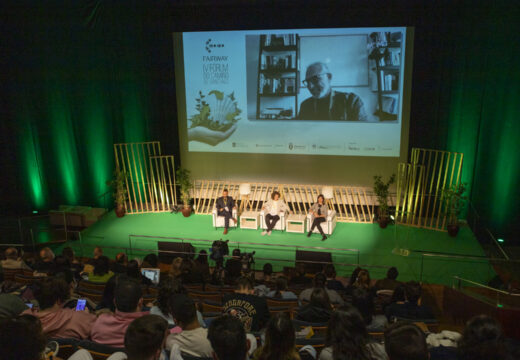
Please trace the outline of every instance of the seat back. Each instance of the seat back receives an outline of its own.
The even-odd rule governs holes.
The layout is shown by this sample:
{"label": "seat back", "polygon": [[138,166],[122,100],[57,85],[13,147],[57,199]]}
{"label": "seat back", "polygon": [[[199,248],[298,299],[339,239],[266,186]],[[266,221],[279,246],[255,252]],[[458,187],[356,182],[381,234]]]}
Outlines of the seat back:
{"label": "seat back", "polygon": [[68,359],[73,354],[77,351],[80,340],[72,338],[50,338],[49,341],[54,341],[58,343],[59,347],[58,354],[60,359]]}
{"label": "seat back", "polygon": [[220,304],[222,303],[222,294],[219,292],[204,292],[192,291],[188,291],[188,296],[195,300],[206,301],[208,301]]}
{"label": "seat back", "polygon": [[298,307],[298,301],[296,300],[286,300],[280,299],[266,298],[267,303],[269,307],[285,307],[290,309],[291,310]]}
{"label": "seat back", "polygon": [[14,281],[17,283],[24,285],[30,285],[39,280],[43,279],[45,277],[39,276],[28,276],[21,274],[16,274],[14,277]]}
{"label": "seat back", "polygon": [[83,340],[78,343],[78,348],[87,350],[91,355],[94,360],[104,360],[111,356],[114,352],[125,352],[125,349],[121,348],[116,348],[101,344],[86,340]]}
{"label": "seat back", "polygon": [[203,302],[202,305],[202,312],[205,313],[217,313],[217,312],[221,313],[223,312],[223,308],[221,305],[213,304],[207,302]]}
{"label": "seat back", "polygon": [[98,303],[102,300],[103,296],[103,292],[92,290],[80,288],[79,288],[75,290],[76,294],[83,298],[84,297],[85,297],[96,303]]}
{"label": "seat back", "polygon": [[81,280],[78,285],[79,288],[88,289],[86,290],[104,291],[106,284],[107,283],[102,283],[94,282],[86,280]]}
{"label": "seat back", "polygon": [[14,280],[15,275],[17,274],[21,274],[23,273],[22,269],[12,269],[4,268],[3,270],[4,280]]}
{"label": "seat back", "polygon": [[185,352],[181,352],[181,356],[183,359],[184,360],[212,360],[212,358],[201,357],[197,357],[192,355],[186,354]]}

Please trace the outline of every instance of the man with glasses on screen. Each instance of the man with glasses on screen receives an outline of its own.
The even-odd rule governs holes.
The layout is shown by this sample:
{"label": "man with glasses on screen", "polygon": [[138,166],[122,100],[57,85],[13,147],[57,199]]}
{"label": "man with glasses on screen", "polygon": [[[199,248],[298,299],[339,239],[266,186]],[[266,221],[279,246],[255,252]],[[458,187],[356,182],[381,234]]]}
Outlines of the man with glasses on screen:
{"label": "man with glasses on screen", "polygon": [[311,94],[311,97],[303,101],[300,106],[299,117],[300,120],[330,120],[353,121],[367,121],[367,117],[362,100],[354,93],[347,93],[336,91],[331,88],[331,83],[332,75],[327,65],[322,62],[315,62],[307,67],[305,80],[303,82]]}

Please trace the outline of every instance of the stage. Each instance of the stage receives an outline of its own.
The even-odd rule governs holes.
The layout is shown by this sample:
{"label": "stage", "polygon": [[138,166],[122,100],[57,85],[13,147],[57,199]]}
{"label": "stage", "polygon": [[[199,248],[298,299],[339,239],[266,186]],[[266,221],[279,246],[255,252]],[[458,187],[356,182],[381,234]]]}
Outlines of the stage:
{"label": "stage", "polygon": [[[450,285],[454,275],[484,283],[496,275],[488,261],[477,257],[485,257],[485,253],[469,228],[462,227],[457,237],[453,238],[444,232],[416,228],[399,225],[389,225],[386,229],[382,229],[376,224],[338,223],[334,232],[326,241],[322,242],[320,234],[313,234],[310,239],[304,234],[273,231],[272,236],[261,236],[261,230],[231,229],[227,235],[223,236],[223,229],[213,229],[211,215],[195,215],[185,218],[182,214],[156,213],[129,215],[118,219],[113,211],[106,215],[99,221],[81,233],[81,240],[70,241],[62,246],[73,246],[78,256],[91,256],[93,247],[99,245],[105,247],[105,254],[112,258],[119,252],[127,250],[130,258],[137,257],[143,258],[146,254],[157,250],[157,241],[190,242],[198,250],[209,249],[213,240],[230,240],[230,251],[237,247],[246,252],[256,251],[254,269],[260,270],[265,262],[271,262],[276,271],[281,271],[284,266],[294,266],[296,250],[317,251],[330,252],[338,274],[347,277],[358,262],[369,269],[372,278],[383,278],[388,266],[396,266],[400,272],[399,281],[413,280]],[[469,259],[442,256],[438,253],[476,257]]]}

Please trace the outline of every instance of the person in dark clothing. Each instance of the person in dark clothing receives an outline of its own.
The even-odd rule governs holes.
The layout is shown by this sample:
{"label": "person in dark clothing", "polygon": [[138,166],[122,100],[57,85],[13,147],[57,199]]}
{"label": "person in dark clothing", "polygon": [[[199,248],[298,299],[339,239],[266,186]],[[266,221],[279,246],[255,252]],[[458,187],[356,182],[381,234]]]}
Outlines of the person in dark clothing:
{"label": "person in dark clothing", "polygon": [[128,262],[126,276],[137,281],[144,285],[152,285],[152,281],[143,275],[141,274],[139,264],[136,260],[132,260]]}
{"label": "person in dark clothing", "polygon": [[352,305],[358,309],[362,316],[365,322],[366,327],[368,332],[382,332],[388,324],[386,316],[381,314],[375,315],[375,307],[374,300],[372,294],[368,290],[361,288],[357,288],[353,290],[352,299]]}
{"label": "person in dark clothing", "polygon": [[258,296],[254,295],[254,285],[252,280],[247,277],[242,277],[237,280],[237,288],[235,293],[224,296],[223,301],[223,313],[237,317],[243,324],[246,332],[257,331],[261,330],[266,324],[270,317],[270,315],[266,300]]}
{"label": "person in dark clothing", "polygon": [[393,303],[387,306],[385,310],[385,314],[390,322],[394,318],[399,318],[415,320],[422,319],[434,319],[434,315],[428,307],[423,305],[417,305],[421,296],[422,289],[420,284],[414,281],[411,281],[405,284],[405,295],[406,301],[403,303]]}
{"label": "person in dark clothing", "polygon": [[242,268],[242,264],[240,260],[241,252],[240,254],[240,249],[234,249],[232,253],[232,257],[226,261],[225,270],[225,283],[232,285],[241,275]]}
{"label": "person in dark clothing", "polygon": [[55,269],[55,261],[54,263],[55,256],[52,250],[48,247],[44,247],[44,248],[40,250],[39,256],[39,260],[33,265],[33,269],[38,272],[43,273],[52,273]]}
{"label": "person in dark clothing", "polygon": [[326,286],[329,289],[338,291],[342,291],[344,290],[344,286],[343,285],[340,281],[336,280],[336,272],[334,266],[335,265],[329,264],[327,265],[326,265],[324,273],[325,273],[327,279]]}
{"label": "person in dark clothing", "polygon": [[194,265],[194,261],[187,258],[183,258],[181,265],[181,273],[180,277],[183,284],[200,284],[204,282],[202,275],[196,269]]}
{"label": "person in dark clothing", "polygon": [[301,287],[305,287],[311,284],[312,283],[312,279],[308,278],[306,275],[305,268],[303,263],[296,263],[295,270],[295,276],[291,277],[289,284],[291,286]]}
{"label": "person in dark clothing", "polygon": [[233,217],[233,209],[236,207],[234,199],[230,196],[228,196],[228,190],[224,189],[221,196],[216,201],[215,206],[217,210],[217,216],[223,216],[225,220],[225,226],[224,235],[228,233],[229,225],[230,218],[235,224],[238,220]]}
{"label": "person in dark clothing", "polygon": [[296,318],[298,320],[309,322],[318,323],[325,323],[329,321],[331,314],[333,310],[329,297],[325,289],[317,287],[313,289],[311,296],[310,303],[300,308],[297,313]]}
{"label": "person in dark clothing", "polygon": [[429,358],[428,349],[424,332],[419,327],[414,324],[406,323],[396,323],[389,327],[385,332],[384,338],[385,348],[387,354],[390,360],[414,359],[419,360],[428,360]]}
{"label": "person in dark clothing", "polygon": [[208,255],[206,251],[205,250],[201,250],[198,257],[197,258],[194,263],[196,271],[200,273],[204,281],[205,282],[209,282],[210,278],[211,278],[210,269],[208,261]]}
{"label": "person in dark clothing", "polygon": [[158,268],[158,266],[159,260],[157,255],[152,253],[153,254],[149,254],[144,257],[142,265],[143,268]]}
{"label": "person in dark clothing", "polygon": [[400,282],[396,280],[399,274],[396,267],[392,267],[388,269],[387,274],[385,279],[381,279],[376,282],[375,287],[378,290],[395,290],[395,289],[400,283]]}
{"label": "person in dark clothing", "polygon": [[122,274],[126,273],[127,269],[127,257],[125,253],[121,252],[116,255],[115,261],[111,265],[111,271],[115,273],[116,274]]}

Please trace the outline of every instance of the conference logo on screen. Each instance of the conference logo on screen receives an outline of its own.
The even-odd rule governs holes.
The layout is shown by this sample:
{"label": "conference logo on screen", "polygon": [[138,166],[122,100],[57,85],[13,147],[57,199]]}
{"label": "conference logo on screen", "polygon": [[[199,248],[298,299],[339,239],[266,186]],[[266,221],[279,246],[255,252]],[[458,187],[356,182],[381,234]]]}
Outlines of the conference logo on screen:
{"label": "conference logo on screen", "polygon": [[228,84],[230,76],[229,72],[230,68],[229,60],[229,56],[224,54],[218,55],[216,54],[216,50],[224,49],[225,45],[221,43],[210,38],[205,41],[205,49],[208,55],[202,55],[202,66],[203,80],[205,85],[212,84]]}

